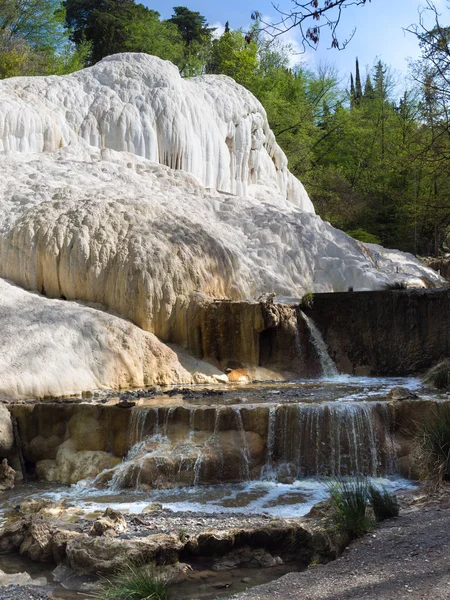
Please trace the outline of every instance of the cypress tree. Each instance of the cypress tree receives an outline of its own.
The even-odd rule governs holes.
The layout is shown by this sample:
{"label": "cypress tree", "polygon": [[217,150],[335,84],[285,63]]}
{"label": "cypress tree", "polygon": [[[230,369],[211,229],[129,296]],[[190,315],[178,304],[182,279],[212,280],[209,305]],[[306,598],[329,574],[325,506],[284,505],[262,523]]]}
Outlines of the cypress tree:
{"label": "cypress tree", "polygon": [[359,64],[358,58],[356,58],[356,64],[355,85],[355,100],[356,104],[359,104],[361,99],[363,95],[362,92],[362,88],[360,75]]}

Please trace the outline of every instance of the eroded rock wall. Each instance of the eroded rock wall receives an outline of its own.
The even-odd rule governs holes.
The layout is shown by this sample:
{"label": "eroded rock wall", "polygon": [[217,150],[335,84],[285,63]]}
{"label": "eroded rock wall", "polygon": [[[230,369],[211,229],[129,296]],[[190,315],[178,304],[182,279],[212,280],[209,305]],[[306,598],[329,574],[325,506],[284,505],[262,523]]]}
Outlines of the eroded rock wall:
{"label": "eroded rock wall", "polygon": [[321,332],[328,347],[330,355],[341,372],[359,375],[375,375],[400,376],[420,373],[450,354],[450,289],[443,290],[404,290],[372,292],[328,294],[315,294],[311,308],[305,311],[315,322]]}

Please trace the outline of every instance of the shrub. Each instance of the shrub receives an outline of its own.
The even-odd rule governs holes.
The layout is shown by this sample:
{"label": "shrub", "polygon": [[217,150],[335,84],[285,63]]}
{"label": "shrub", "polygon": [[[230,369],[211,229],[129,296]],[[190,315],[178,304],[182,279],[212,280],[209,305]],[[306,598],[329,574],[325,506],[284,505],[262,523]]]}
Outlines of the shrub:
{"label": "shrub", "polygon": [[399,512],[399,506],[397,496],[384,489],[381,491],[372,485],[368,487],[370,503],[373,509],[376,520],[380,521],[398,516]]}
{"label": "shrub", "polygon": [[404,281],[398,281],[386,284],[385,289],[388,290],[392,291],[399,290],[404,290],[408,289],[408,284]]}
{"label": "shrub", "polygon": [[431,385],[437,389],[440,390],[448,389],[450,386],[450,360],[445,359],[428,371],[423,380],[427,384]]}
{"label": "shrub", "polygon": [[301,299],[300,305],[302,309],[312,309],[314,300],[314,296],[313,292],[309,292],[305,294],[304,294]]}
{"label": "shrub", "polygon": [[139,566],[128,564],[118,573],[110,579],[105,580],[102,591],[94,596],[100,600],[169,600],[170,596],[166,585],[158,576],[152,566]]}
{"label": "shrub", "polygon": [[369,486],[366,478],[359,477],[351,480],[343,478],[337,478],[330,483],[329,489],[331,497],[337,511],[337,523],[340,528],[348,532],[351,537],[358,537],[362,535],[373,528],[373,521],[367,511],[367,503],[369,495]]}
{"label": "shrub", "polygon": [[435,412],[433,418],[425,422],[419,430],[418,437],[419,460],[422,477],[432,485],[438,486],[445,480],[450,478],[450,405],[442,405],[440,410]]}

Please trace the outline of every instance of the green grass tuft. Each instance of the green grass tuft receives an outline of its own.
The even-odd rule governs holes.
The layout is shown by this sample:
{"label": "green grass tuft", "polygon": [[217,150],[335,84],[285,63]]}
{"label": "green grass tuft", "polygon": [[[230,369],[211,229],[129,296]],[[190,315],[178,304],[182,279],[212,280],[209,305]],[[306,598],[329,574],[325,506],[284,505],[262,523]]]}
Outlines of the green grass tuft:
{"label": "green grass tuft", "polygon": [[104,581],[103,587],[102,591],[93,596],[99,600],[170,600],[170,596],[166,585],[155,573],[154,566],[137,566],[129,564],[122,570],[111,578]]}
{"label": "green grass tuft", "polygon": [[446,359],[436,365],[427,372],[425,376],[423,381],[427,384],[432,386],[439,390],[444,390],[450,388],[450,360]]}
{"label": "green grass tuft", "polygon": [[360,477],[355,479],[337,478],[330,483],[329,489],[331,497],[337,511],[337,523],[340,528],[348,533],[352,537],[359,537],[368,531],[372,530],[374,525],[373,520],[368,513],[369,486],[366,478]]}
{"label": "green grass tuft", "polygon": [[419,431],[417,440],[418,444],[419,454],[418,458],[422,474],[422,478],[432,485],[439,486],[442,482],[450,479],[450,405],[441,405],[440,410],[436,410],[434,416],[423,424]]}
{"label": "green grass tuft", "polygon": [[373,486],[369,486],[368,490],[370,503],[373,509],[376,520],[380,521],[399,516],[399,506],[397,496],[384,489],[382,491]]}

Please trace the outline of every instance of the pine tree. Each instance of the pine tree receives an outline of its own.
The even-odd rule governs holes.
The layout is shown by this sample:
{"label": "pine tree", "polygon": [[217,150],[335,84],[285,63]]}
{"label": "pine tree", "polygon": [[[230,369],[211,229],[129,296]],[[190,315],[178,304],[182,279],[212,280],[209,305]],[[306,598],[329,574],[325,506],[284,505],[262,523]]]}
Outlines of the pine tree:
{"label": "pine tree", "polygon": [[368,73],[366,80],[364,88],[364,98],[368,100],[370,100],[374,99],[375,95],[375,94],[373,86],[370,75]]}

